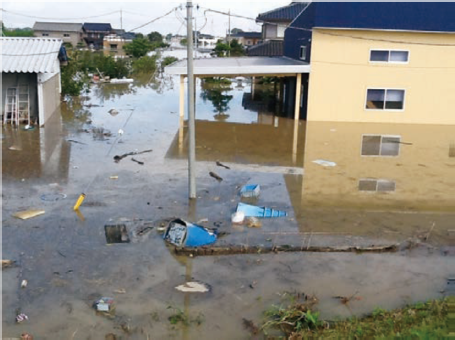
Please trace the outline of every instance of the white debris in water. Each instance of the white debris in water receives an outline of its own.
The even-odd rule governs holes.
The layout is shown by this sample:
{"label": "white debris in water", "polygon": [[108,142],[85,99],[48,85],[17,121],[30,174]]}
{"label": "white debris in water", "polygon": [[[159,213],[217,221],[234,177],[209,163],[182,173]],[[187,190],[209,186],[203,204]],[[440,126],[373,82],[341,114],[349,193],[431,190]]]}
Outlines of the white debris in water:
{"label": "white debris in water", "polygon": [[174,288],[182,292],[197,293],[205,293],[210,291],[210,287],[206,284],[198,282],[187,282],[184,284],[180,285]]}
{"label": "white debris in water", "polygon": [[324,160],[315,160],[312,162],[322,166],[327,167],[333,167],[337,165],[335,162]]}
{"label": "white debris in water", "polygon": [[22,280],[21,284],[21,288],[26,288],[28,284],[28,281],[26,280]]}
{"label": "white debris in water", "polygon": [[242,224],[245,218],[245,213],[240,211],[241,212],[234,212],[236,213],[232,214],[231,219],[232,223],[237,224]]}

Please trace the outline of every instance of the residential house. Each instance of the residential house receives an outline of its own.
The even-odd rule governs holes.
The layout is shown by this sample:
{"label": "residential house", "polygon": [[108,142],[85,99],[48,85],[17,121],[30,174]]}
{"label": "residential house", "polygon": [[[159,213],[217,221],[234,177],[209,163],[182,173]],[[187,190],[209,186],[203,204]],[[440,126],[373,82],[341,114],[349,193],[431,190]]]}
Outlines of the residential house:
{"label": "residential house", "polygon": [[7,124],[18,124],[22,123],[29,124],[36,123],[43,126],[60,104],[61,83],[60,72],[60,63],[67,60],[66,52],[62,40],[53,38],[3,38],[1,39],[2,51],[2,93],[2,123]]}
{"label": "residential house", "polygon": [[218,40],[216,37],[208,34],[199,33],[198,32],[197,37],[198,48],[208,49],[212,49],[216,47],[216,44]]}
{"label": "residential house", "polygon": [[262,33],[260,32],[237,32],[239,33],[231,34],[225,39],[229,42],[235,39],[244,46],[247,47],[256,45],[261,41],[262,37]]}
{"label": "residential house", "polygon": [[135,37],[135,33],[127,32],[123,30],[114,30],[112,30],[116,33],[105,36],[103,40],[103,51],[105,55],[109,55],[114,56],[117,58],[123,58],[127,57],[127,56],[123,48],[125,44],[131,43]]}
{"label": "residential house", "polygon": [[97,50],[103,49],[103,45],[104,37],[109,35],[113,33],[113,30],[110,23],[83,23],[83,36],[86,43],[88,47],[92,49]]}
{"label": "residential house", "polygon": [[284,46],[284,56],[310,63],[312,72],[302,85],[302,103],[308,97],[308,109],[301,112],[301,116],[313,121],[330,121],[426,124],[455,124],[455,116],[451,98],[455,91],[455,3],[360,2],[313,2],[294,21],[286,31]]}
{"label": "residential house", "polygon": [[61,39],[64,43],[68,43],[75,47],[79,44],[83,42],[83,38],[82,23],[73,23],[51,22],[35,22],[33,29],[35,37],[41,37],[54,38]]}
{"label": "residential house", "polygon": [[262,42],[255,46],[249,48],[247,52],[248,56],[283,56],[283,42],[286,29],[292,22],[309,4],[308,2],[293,1],[289,5],[282,7],[263,13],[259,14],[255,21],[259,24],[262,24]]}

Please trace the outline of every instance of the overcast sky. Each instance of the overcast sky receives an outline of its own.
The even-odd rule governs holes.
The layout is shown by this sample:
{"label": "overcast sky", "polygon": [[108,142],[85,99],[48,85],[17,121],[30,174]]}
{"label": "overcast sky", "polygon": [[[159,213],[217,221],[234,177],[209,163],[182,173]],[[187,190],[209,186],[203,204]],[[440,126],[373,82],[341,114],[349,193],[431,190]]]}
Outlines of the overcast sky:
{"label": "overcast sky", "polygon": [[[131,30],[168,12],[181,4],[186,5],[186,1],[180,2],[148,1],[140,2],[112,1],[96,2],[88,1],[70,2],[60,1],[56,2],[22,1],[7,2],[3,1],[3,9],[20,15],[7,12],[3,12],[3,21],[6,27],[32,27],[35,21],[86,22],[102,22],[111,23],[114,28],[120,28],[120,10],[123,10],[123,29]],[[228,16],[208,12],[204,13],[207,8],[222,11],[229,11],[233,14],[254,18],[260,13],[289,4],[292,0],[227,0],[223,1],[215,0],[205,0],[197,1],[193,0],[193,4],[200,6],[199,10],[194,9],[198,29],[204,33],[224,36],[228,28]],[[182,5],[182,9],[136,31],[136,32],[147,33],[157,31],[163,34],[172,33],[186,34],[186,29],[181,20],[186,14],[186,8]],[[261,27],[252,20],[231,17],[231,28],[237,27],[247,31],[260,31]],[[109,15],[102,15],[115,12]]]}

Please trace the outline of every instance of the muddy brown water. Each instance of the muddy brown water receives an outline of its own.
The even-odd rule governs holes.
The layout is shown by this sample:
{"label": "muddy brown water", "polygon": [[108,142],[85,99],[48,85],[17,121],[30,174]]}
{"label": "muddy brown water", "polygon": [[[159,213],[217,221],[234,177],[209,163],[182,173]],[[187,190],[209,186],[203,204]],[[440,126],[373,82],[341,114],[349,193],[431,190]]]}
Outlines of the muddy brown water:
{"label": "muddy brown water", "polygon": [[[322,317],[332,319],[371,312],[375,307],[392,308],[417,301],[440,297],[447,277],[455,273],[453,261],[453,231],[455,227],[455,159],[452,152],[455,133],[454,126],[428,126],[299,122],[267,112],[271,108],[251,101],[249,81],[234,82],[227,90],[210,97],[197,83],[197,203],[187,200],[186,121],[178,116],[178,79],[161,76],[160,80],[150,83],[145,79],[131,85],[96,85],[85,99],[64,103],[45,128],[29,131],[2,127],[2,234],[3,258],[16,260],[17,267],[3,270],[3,337],[17,337],[25,330],[39,339],[102,339],[111,332],[124,339],[249,339],[249,334],[242,326],[242,317],[261,323],[263,311],[280,302],[282,292],[295,291],[317,295]],[[161,220],[178,216],[191,221],[209,219],[202,224],[227,233],[218,243],[235,245],[362,246],[395,244],[411,239],[416,245],[413,249],[389,254],[300,253],[241,255],[190,258],[175,256],[156,230]],[[243,184],[259,183],[262,188],[260,198],[251,203],[288,211],[287,218],[263,220],[261,229],[231,226],[230,217],[240,199],[238,191]],[[362,157],[362,139],[364,134],[401,136],[398,155],[393,157]],[[95,314],[91,303],[103,296],[116,298],[116,318],[110,319]],[[130,243],[106,244],[104,225],[127,225]],[[208,294],[183,294],[173,288],[189,280],[203,281],[213,288]],[[23,221],[10,216],[15,212],[32,208],[46,210],[44,215]],[[187,326],[171,325],[168,318],[179,309],[191,320],[200,320]],[[115,164],[113,156],[150,149],[154,151],[134,156],[143,166],[127,157]],[[356,292],[361,299],[344,306],[332,296],[350,296]],[[78,215],[71,209],[82,191],[87,195]],[[29,321],[16,325],[15,317],[18,310],[28,315]],[[334,167],[320,166],[314,160],[324,160],[336,163]],[[223,179],[220,183],[208,175],[212,171]],[[20,289],[22,279],[28,279],[28,288]],[[217,167],[216,160],[232,168]],[[119,114],[108,114],[114,108]],[[125,133],[119,138],[118,129]]]}

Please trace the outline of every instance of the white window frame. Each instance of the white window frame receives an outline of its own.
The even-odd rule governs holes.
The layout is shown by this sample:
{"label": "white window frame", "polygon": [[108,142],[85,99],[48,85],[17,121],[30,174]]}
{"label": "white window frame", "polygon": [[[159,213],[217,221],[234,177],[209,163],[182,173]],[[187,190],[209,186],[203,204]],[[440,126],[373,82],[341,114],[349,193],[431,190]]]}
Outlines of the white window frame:
{"label": "white window frame", "polygon": [[[406,99],[406,93],[407,93],[406,89],[402,88],[367,88],[365,94],[365,98],[363,106],[365,112],[382,112],[386,111],[397,112],[401,112],[405,111]],[[370,90],[385,90],[384,107],[383,109],[367,109],[368,91]],[[389,90],[395,90],[404,91],[403,100],[403,108],[401,109],[387,109],[385,108],[386,104],[387,100],[386,102],[387,92]]]}
{"label": "white window frame", "polygon": [[[301,45],[299,49],[299,59],[302,60],[306,61],[307,59],[307,46],[305,45]],[[302,58],[302,51],[304,51],[305,52]]]}
{"label": "white window frame", "polygon": [[[369,51],[368,59],[371,64],[409,64],[410,58],[410,54],[411,54],[410,50],[402,49],[385,49],[375,48],[371,48]],[[372,61],[371,58],[371,52],[373,51],[385,51],[389,52],[388,55],[388,61]],[[407,52],[408,54],[408,58],[406,62],[394,61],[390,61],[390,58],[391,52]]]}
{"label": "white window frame", "polygon": [[[400,157],[401,151],[401,142],[402,136],[400,135],[392,135],[372,134],[362,134],[361,140],[360,143],[360,153],[361,157],[380,157],[391,158]],[[363,146],[363,138],[367,136],[373,137],[376,136],[380,136],[381,138],[379,151],[379,155],[364,155],[362,154]],[[396,155],[381,155],[383,142],[382,141],[384,137],[387,138],[397,138],[401,141],[398,144],[398,154]]]}
{"label": "white window frame", "polygon": [[[384,179],[366,178],[360,178],[358,182],[358,191],[364,193],[372,193],[370,194],[383,193],[388,194],[395,193],[396,191],[396,182],[391,180]],[[376,182],[376,186],[375,190],[360,190],[360,182],[363,182],[361,181],[367,182],[365,181],[372,182]],[[383,191],[379,191],[378,188],[380,182],[394,183],[394,190]]]}

